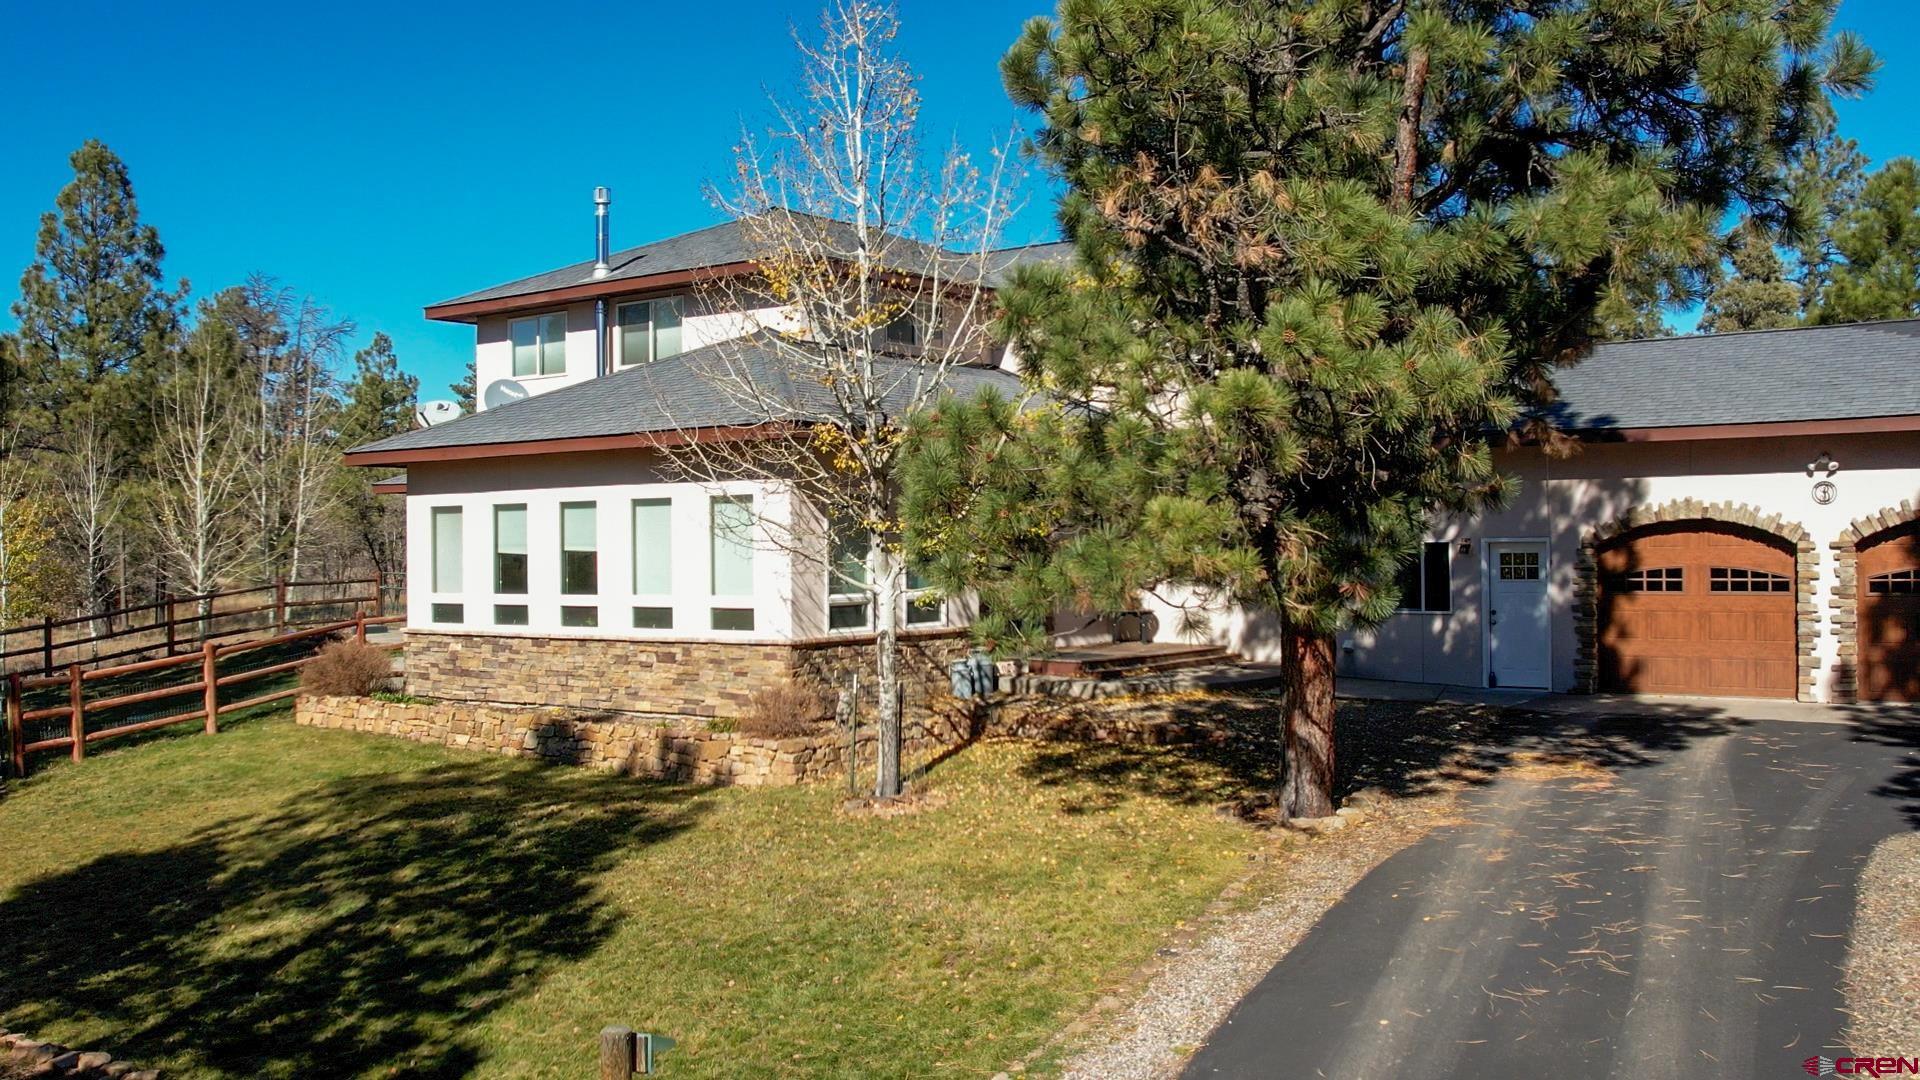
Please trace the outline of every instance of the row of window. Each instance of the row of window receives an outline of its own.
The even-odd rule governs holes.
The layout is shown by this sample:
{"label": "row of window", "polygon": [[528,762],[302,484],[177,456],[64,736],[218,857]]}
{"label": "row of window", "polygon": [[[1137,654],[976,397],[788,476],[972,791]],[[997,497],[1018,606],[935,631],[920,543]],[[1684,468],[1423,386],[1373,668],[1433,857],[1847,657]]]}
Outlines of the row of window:
{"label": "row of window", "polygon": [[[752,496],[716,496],[709,503],[709,595],[716,598],[750,598],[753,594]],[[670,498],[631,500],[632,530],[631,592],[634,596],[664,598],[674,592]],[[560,592],[562,596],[597,596],[601,591],[598,502],[584,501],[559,504],[560,558]],[[529,590],[528,508],[524,503],[492,506],[492,592],[498,596],[526,595]],[[452,594],[465,592],[467,567],[464,549],[465,510],[460,507],[433,507],[430,512],[432,559],[430,576],[433,593]],[[750,606],[716,605],[710,609],[711,630],[754,630],[754,612]],[[634,607],[633,626],[640,629],[673,629],[673,608],[669,603]],[[599,605],[560,605],[560,623],[567,627],[598,627]],[[528,625],[529,612],[527,604],[494,604],[491,623],[504,626]],[[447,602],[431,604],[431,620],[437,623],[466,623],[465,604]]]}
{"label": "row of window", "polygon": [[1868,585],[1869,593],[1877,595],[1920,595],[1920,569],[1907,569],[1883,574],[1869,578]]}
{"label": "row of window", "polygon": [[[615,364],[624,367],[671,357],[682,352],[682,309],[680,297],[672,297],[619,304],[615,310]],[[513,320],[508,324],[512,353],[512,374],[517,377],[564,374],[566,367],[565,346],[568,318],[563,311]]]}
{"label": "row of window", "polygon": [[[1758,570],[1734,567],[1710,567],[1709,572],[1709,591],[1716,593],[1783,593],[1792,590],[1788,576]],[[1681,567],[1659,567],[1632,571],[1620,577],[1616,587],[1623,592],[1683,592],[1685,588],[1685,569]]]}

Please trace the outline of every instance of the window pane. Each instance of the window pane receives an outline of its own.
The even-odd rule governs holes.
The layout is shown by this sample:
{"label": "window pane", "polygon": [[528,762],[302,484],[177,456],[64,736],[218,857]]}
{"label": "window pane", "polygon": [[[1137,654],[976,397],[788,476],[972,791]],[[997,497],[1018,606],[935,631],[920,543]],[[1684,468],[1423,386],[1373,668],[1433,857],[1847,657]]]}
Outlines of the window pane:
{"label": "window pane", "polygon": [[537,319],[514,320],[510,325],[510,336],[512,344],[512,374],[516,376],[528,376],[538,373],[539,331]]}
{"label": "window pane", "polygon": [[751,631],[755,628],[754,610],[748,609],[713,608],[711,612],[713,630]]}
{"label": "window pane", "polygon": [[749,596],[753,595],[752,497],[714,497],[711,509],[711,594],[718,596]]}
{"label": "window pane", "polygon": [[1395,587],[1398,594],[1397,609],[1403,611],[1417,611],[1422,600],[1421,573],[1422,566],[1420,558],[1409,558],[1400,565],[1395,580]]}
{"label": "window pane", "polygon": [[528,607],[524,605],[495,605],[493,609],[493,622],[497,625],[519,626],[528,624]]}
{"label": "window pane", "polygon": [[650,352],[651,342],[651,313],[653,305],[645,303],[621,305],[617,313],[620,337],[620,361],[623,366],[648,362],[653,358]]}
{"label": "window pane", "polygon": [[654,333],[654,359],[663,359],[681,353],[681,318],[680,301],[675,298],[656,301],[653,305]]}
{"label": "window pane", "polygon": [[855,531],[836,530],[832,542],[832,567],[829,573],[828,590],[830,596],[863,592],[868,580],[865,563],[868,541],[865,535]]}
{"label": "window pane", "polygon": [[522,505],[496,507],[494,511],[495,544],[494,567],[494,589],[495,593],[524,594],[527,590],[526,506]]}
{"label": "window pane", "polygon": [[674,591],[671,576],[671,501],[666,499],[636,500],[633,504],[634,581],[633,590],[636,594],[668,594]]}
{"label": "window pane", "polygon": [[436,603],[431,605],[431,621],[435,623],[449,623],[455,624],[463,622],[463,605],[456,603]]}
{"label": "window pane", "polygon": [[541,374],[557,374],[565,372],[565,355],[566,317],[564,313],[541,317]]}
{"label": "window pane", "polygon": [[588,595],[597,593],[597,540],[595,503],[566,503],[561,505],[562,517],[562,593],[572,595]]}
{"label": "window pane", "polygon": [[561,622],[563,626],[572,627],[598,627],[598,608],[591,606],[562,606],[561,611]]}
{"label": "window pane", "polygon": [[944,602],[935,598],[934,597],[910,599],[907,608],[907,624],[914,625],[935,624],[944,620]]}
{"label": "window pane", "polygon": [[671,629],[673,625],[673,609],[669,607],[633,607],[633,627],[641,629]]}
{"label": "window pane", "polygon": [[431,511],[431,532],[433,553],[432,574],[433,591],[440,593],[456,593],[462,591],[462,512],[460,508],[439,507]]}
{"label": "window pane", "polygon": [[869,604],[863,601],[856,603],[838,603],[829,606],[829,628],[834,630],[857,629],[869,628]]}
{"label": "window pane", "polygon": [[1422,603],[1425,610],[1432,612],[1446,612],[1451,610],[1450,583],[1450,546],[1447,541],[1427,542],[1424,551],[1424,586]]}

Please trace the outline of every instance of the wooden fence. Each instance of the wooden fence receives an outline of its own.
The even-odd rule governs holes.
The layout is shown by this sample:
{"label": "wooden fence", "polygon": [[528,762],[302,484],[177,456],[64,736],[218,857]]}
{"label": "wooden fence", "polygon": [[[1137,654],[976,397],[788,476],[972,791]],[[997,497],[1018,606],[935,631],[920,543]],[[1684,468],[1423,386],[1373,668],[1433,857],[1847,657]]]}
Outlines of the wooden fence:
{"label": "wooden fence", "polygon": [[[225,644],[207,639],[195,652],[110,667],[85,669],[75,661],[62,674],[33,676],[16,673],[6,676],[5,711],[13,775],[24,778],[29,753],[67,748],[75,762],[83,760],[89,743],[201,719],[207,734],[216,733],[218,715],[287,698],[299,693],[297,687],[229,702],[220,701],[220,688],[298,669],[313,660],[312,655],[222,675],[216,670],[219,658],[349,631],[360,641],[365,643],[367,626],[400,622],[404,615],[368,617],[362,612],[353,619],[249,641]],[[201,665],[198,681],[87,700],[88,683],[189,665]],[[88,714],[189,694],[199,694],[199,708],[173,715],[88,730]],[[26,724],[64,717],[68,722],[67,734],[28,742]],[[65,704],[26,709],[27,695],[56,687],[66,688]]]}
{"label": "wooden fence", "polygon": [[[166,657],[197,649],[205,643],[266,630],[278,636],[302,623],[301,614],[316,607],[352,607],[357,614],[370,610],[376,619],[386,616],[392,583],[378,573],[374,577],[325,581],[278,581],[271,584],[198,595],[166,596],[152,603],[130,606],[59,620],[52,619],[0,629],[0,645],[26,634],[34,644],[0,650],[0,669],[38,670],[44,678],[72,663],[100,664],[163,650]],[[77,637],[62,637],[56,632],[90,624],[103,624],[110,629]],[[297,597],[292,591],[318,588],[349,590],[344,596]],[[96,651],[82,659],[76,652],[89,646],[119,645],[107,652]],[[66,652],[68,664],[57,664],[56,653]],[[151,621],[135,625],[134,618],[151,614]],[[237,601],[239,606],[219,606]]]}

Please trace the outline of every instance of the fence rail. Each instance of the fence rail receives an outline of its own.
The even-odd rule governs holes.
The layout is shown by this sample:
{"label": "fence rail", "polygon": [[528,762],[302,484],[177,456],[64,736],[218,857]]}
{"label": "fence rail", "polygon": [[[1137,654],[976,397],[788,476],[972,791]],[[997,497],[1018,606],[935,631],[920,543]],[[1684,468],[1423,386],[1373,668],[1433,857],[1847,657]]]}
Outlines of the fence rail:
{"label": "fence rail", "polygon": [[[384,618],[398,583],[379,573],[371,577],[334,580],[282,580],[269,584],[194,595],[166,596],[156,601],[56,620],[49,617],[39,622],[0,628],[0,647],[25,634],[36,640],[30,645],[0,649],[0,670],[17,666],[22,657],[38,660],[23,670],[38,669],[41,677],[52,677],[60,667],[56,653],[67,652],[66,661],[98,665],[164,650],[165,658],[197,651],[205,643],[271,629],[276,636],[303,622],[301,616],[316,608],[352,608],[355,614],[371,613],[375,619]],[[86,624],[112,625],[121,619],[128,620],[119,628],[73,637],[60,638],[56,631]],[[137,637],[147,640],[80,658],[74,651]],[[345,596],[294,596],[293,589],[347,589]],[[152,621],[134,625],[133,617],[151,612]],[[249,617],[272,613],[264,622]],[[242,606],[220,608],[223,601]]]}
{"label": "fence rail", "polygon": [[[312,661],[312,655],[222,675],[216,670],[219,658],[351,631],[356,639],[365,643],[367,626],[403,622],[404,615],[367,617],[363,611],[354,618],[261,639],[225,644],[207,639],[195,652],[109,667],[83,668],[77,660],[59,674],[28,675],[16,673],[6,676],[4,704],[13,776],[25,777],[29,753],[67,748],[75,762],[83,760],[89,743],[201,719],[208,734],[217,733],[217,718],[222,714],[291,697],[298,692],[297,687],[229,702],[220,701],[220,688],[299,669]],[[199,663],[201,670],[197,681],[87,700],[87,683],[185,666]],[[200,695],[199,707],[186,712],[87,730],[88,714],[196,693]],[[27,741],[27,724],[64,717],[69,721],[66,735]],[[26,709],[27,694],[60,687],[66,689],[66,704]]]}

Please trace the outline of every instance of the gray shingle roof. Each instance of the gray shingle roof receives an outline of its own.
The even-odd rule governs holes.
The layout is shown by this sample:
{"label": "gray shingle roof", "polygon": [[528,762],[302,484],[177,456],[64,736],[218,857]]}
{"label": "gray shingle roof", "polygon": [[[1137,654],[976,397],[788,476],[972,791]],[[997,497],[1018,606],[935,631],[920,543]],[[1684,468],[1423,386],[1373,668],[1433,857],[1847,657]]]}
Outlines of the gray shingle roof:
{"label": "gray shingle roof", "polygon": [[989,273],[988,282],[996,288],[1005,284],[1019,266],[1033,264],[1054,264],[1065,265],[1075,258],[1075,247],[1071,241],[1052,241],[999,250],[995,252],[996,264]]}
{"label": "gray shingle roof", "polygon": [[1560,426],[1572,430],[1651,428],[1920,415],[1920,318],[1893,321],[1605,343],[1580,363],[1553,375],[1562,397],[1550,412]]}
{"label": "gray shingle roof", "polygon": [[[592,259],[457,296],[432,307],[529,295],[598,281],[616,281],[752,261],[756,248],[749,233],[739,220],[726,222],[609,254],[610,274],[595,280]],[[926,267],[938,249],[895,235],[884,250],[884,257],[894,268],[912,271]],[[799,221],[810,226],[829,249],[853,250],[852,227],[844,222],[802,214],[793,215]],[[1070,245],[1048,244],[1002,250],[1018,262],[1042,255],[1040,249],[1065,248],[1070,255]],[[989,273],[989,281],[996,284],[1007,267],[1001,266]]]}
{"label": "gray shingle roof", "polygon": [[[650,433],[783,421],[807,423],[829,420],[835,415],[827,389],[816,382],[789,378],[790,365],[774,346],[769,331],[639,366],[473,414],[433,427],[414,430],[353,449],[352,453],[430,449]],[[924,364],[902,358],[881,358],[879,379],[891,414],[903,414],[917,397],[915,380],[928,370]],[[945,386],[964,398],[990,386],[1011,399],[1021,391],[1018,377],[998,369],[958,367],[947,370]],[[749,408],[726,389],[729,382],[747,378],[764,394],[785,404],[775,415]]]}

